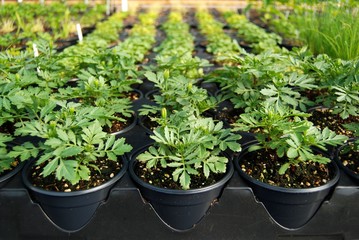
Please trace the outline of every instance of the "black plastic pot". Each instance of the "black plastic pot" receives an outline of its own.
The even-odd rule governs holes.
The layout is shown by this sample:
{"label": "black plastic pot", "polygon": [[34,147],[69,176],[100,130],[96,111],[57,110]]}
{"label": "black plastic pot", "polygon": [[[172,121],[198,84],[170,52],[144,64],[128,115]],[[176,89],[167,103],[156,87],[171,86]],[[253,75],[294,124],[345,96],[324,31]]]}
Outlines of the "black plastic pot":
{"label": "black plastic pot", "polygon": [[143,181],[135,174],[134,169],[136,162],[136,157],[148,148],[148,145],[132,155],[129,167],[129,172],[131,177],[137,185],[143,198],[149,202],[159,217],[167,226],[176,231],[185,231],[194,228],[206,214],[213,202],[220,197],[225,185],[229,180],[234,172],[234,168],[232,162],[228,163],[226,175],[222,179],[213,185],[198,189],[184,190],[167,189],[154,186]]}
{"label": "black plastic pot", "polygon": [[359,183],[359,174],[356,173],[349,168],[345,166],[344,165],[342,161],[340,159],[340,155],[342,150],[346,147],[353,141],[355,141],[355,139],[350,139],[347,143],[341,146],[335,151],[334,160],[338,165],[344,172],[346,174],[352,178],[356,183]]}
{"label": "black plastic pot", "polygon": [[251,177],[241,170],[240,161],[248,152],[249,144],[240,155],[234,160],[235,167],[239,174],[247,183],[251,187],[254,194],[259,201],[262,202],[268,212],[274,221],[282,227],[288,229],[297,229],[303,227],[315,214],[322,204],[332,192],[339,179],[340,175],[339,169],[335,163],[333,162],[329,164],[330,168],[334,171],[333,179],[329,181],[324,185],[317,187],[303,189],[293,188],[287,188],[269,185]]}
{"label": "black plastic pot", "polygon": [[30,176],[31,170],[34,165],[35,161],[31,161],[26,164],[22,173],[22,178],[23,182],[29,191],[32,199],[34,202],[38,203],[46,215],[51,221],[52,223],[63,231],[70,232],[74,232],[83,228],[91,219],[99,206],[107,200],[111,189],[115,184],[125,173],[127,169],[128,163],[127,159],[122,158],[123,167],[117,175],[107,182],[99,186],[86,190],[70,192],[62,192],[48,191],[38,187],[33,186],[29,178]]}
{"label": "black plastic pot", "polygon": [[23,168],[24,164],[24,162],[23,162],[19,164],[14,168],[10,171],[2,175],[0,175],[0,189],[5,186],[6,186],[7,182],[14,176]]}
{"label": "black plastic pot", "polygon": [[119,131],[110,133],[111,135],[120,136],[125,133],[126,133],[132,130],[137,124],[138,118],[136,113],[133,113],[132,116],[131,120],[132,120],[130,124],[126,127],[123,129]]}

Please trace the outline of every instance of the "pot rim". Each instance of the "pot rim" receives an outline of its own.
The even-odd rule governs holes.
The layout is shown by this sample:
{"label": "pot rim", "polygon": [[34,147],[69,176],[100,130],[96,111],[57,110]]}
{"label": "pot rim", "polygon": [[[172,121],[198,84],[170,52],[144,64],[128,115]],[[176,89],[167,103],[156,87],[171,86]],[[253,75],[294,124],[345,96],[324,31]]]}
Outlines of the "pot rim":
{"label": "pot rim", "polygon": [[255,140],[248,143],[243,147],[242,151],[239,155],[235,157],[234,162],[235,167],[241,177],[250,182],[257,185],[270,190],[280,192],[284,192],[289,193],[287,192],[296,193],[309,193],[321,191],[325,189],[327,189],[333,186],[338,182],[340,177],[340,173],[339,169],[337,165],[334,161],[332,161],[327,165],[331,167],[334,172],[334,174],[333,178],[323,185],[317,187],[303,188],[289,188],[271,185],[267,183],[265,183],[255,178],[250,176],[243,171],[239,165],[239,159],[247,154],[248,154],[248,148],[254,144],[259,143]]}
{"label": "pot rim", "polygon": [[340,153],[343,148],[348,145],[352,142],[359,140],[359,138],[351,138],[347,140],[346,143],[345,143],[337,148],[334,155],[334,159],[337,164],[341,168],[342,168],[344,172],[355,179],[359,180],[359,173],[356,173],[349,168],[345,166],[344,165],[342,161],[339,158]]}
{"label": "pot rim", "polygon": [[129,132],[131,130],[137,125],[138,121],[138,117],[136,113],[137,112],[132,112],[134,113],[131,113],[133,119],[132,123],[123,129],[119,131],[115,132],[109,132],[110,135],[116,135],[114,136]]}
{"label": "pot rim", "polygon": [[136,158],[139,154],[148,149],[149,145],[150,146],[154,144],[148,144],[138,149],[135,153],[131,155],[131,158],[129,164],[129,173],[131,177],[135,182],[141,186],[151,190],[154,191],[167,194],[178,195],[190,195],[196,193],[201,193],[206,192],[219,187],[223,185],[228,181],[230,180],[234,172],[234,167],[231,158],[224,152],[223,154],[228,158],[227,169],[225,174],[224,177],[215,183],[211,185],[201,188],[192,189],[184,190],[163,188],[155,186],[145,182],[139,177],[135,174],[134,169],[135,164],[138,162]]}
{"label": "pot rim", "polygon": [[46,190],[42,188],[34,186],[30,181],[29,178],[30,171],[36,162],[36,160],[35,159],[28,161],[24,168],[22,172],[22,181],[26,187],[32,191],[42,194],[50,196],[61,197],[72,197],[84,195],[92,193],[106,188],[109,187],[114,184],[126,173],[128,166],[128,162],[125,155],[121,156],[118,157],[121,158],[123,166],[122,167],[118,173],[112,178],[106,182],[98,186],[89,189],[69,192],[61,192]]}

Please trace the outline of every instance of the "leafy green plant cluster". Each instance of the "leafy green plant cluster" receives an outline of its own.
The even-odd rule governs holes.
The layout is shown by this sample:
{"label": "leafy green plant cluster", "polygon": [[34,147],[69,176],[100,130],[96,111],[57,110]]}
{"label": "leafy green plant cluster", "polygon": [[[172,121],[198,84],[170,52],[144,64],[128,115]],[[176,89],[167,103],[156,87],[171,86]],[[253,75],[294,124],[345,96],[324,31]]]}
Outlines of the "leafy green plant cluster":
{"label": "leafy green plant cluster", "polygon": [[[70,103],[66,105],[59,111],[54,111],[56,103],[50,102],[42,111],[42,116],[37,120],[26,122],[24,127],[17,130],[19,134],[41,137],[42,139],[37,146],[30,142],[26,142],[20,146],[16,146],[7,154],[11,157],[19,158],[23,161],[32,158],[38,159],[36,165],[43,165],[42,175],[45,177],[54,174],[58,180],[67,180],[72,184],[76,184],[81,180],[88,181],[92,171],[99,171],[95,161],[102,159],[106,159],[114,161],[118,161],[117,156],[121,156],[132,149],[131,145],[126,144],[124,138],[116,139],[114,135],[110,135],[104,131],[100,123],[97,119],[98,111],[89,108],[85,111],[81,106]],[[89,115],[83,116],[84,113]]]}
{"label": "leafy green plant cluster", "polygon": [[146,54],[149,52],[155,42],[156,28],[156,22],[159,14],[157,10],[152,10],[146,13],[139,14],[138,19],[139,17],[139,23],[134,26],[131,30],[128,37],[123,42],[119,44],[113,49],[116,53],[121,54],[125,54],[129,56],[135,60],[135,62],[143,62]]}
{"label": "leafy green plant cluster", "polygon": [[90,57],[96,55],[96,51],[102,50],[108,47],[112,44],[118,43],[119,40],[118,35],[123,26],[122,20],[128,15],[125,13],[118,13],[111,15],[107,21],[97,23],[98,26],[95,31],[88,35],[84,38],[82,43],[68,47],[61,54],[63,55],[62,64],[67,67],[70,71],[76,71],[76,68],[78,68]]}
{"label": "leafy green plant cluster", "polygon": [[350,116],[359,116],[359,88],[358,80],[359,74],[359,62],[356,60],[345,60],[332,58],[325,54],[314,56],[302,50],[295,53],[295,57],[296,61],[293,62],[294,67],[305,74],[308,74],[311,78],[315,79],[315,84],[320,94],[315,95],[315,104],[324,106],[333,110],[333,114],[338,114],[342,119],[346,119]]}
{"label": "leafy green plant cluster", "polygon": [[337,135],[327,127],[321,131],[305,118],[310,115],[291,108],[280,108],[274,107],[269,104],[263,104],[261,108],[253,112],[240,115],[240,119],[234,124],[234,130],[251,131],[255,131],[257,140],[259,144],[250,147],[249,151],[257,150],[262,148],[275,150],[278,157],[286,159],[286,163],[282,164],[279,170],[279,174],[284,174],[290,166],[294,166],[306,161],[318,162],[326,164],[330,162],[329,158],[313,152],[314,147],[326,151],[328,146],[336,146],[344,143],[348,138],[343,135]]}
{"label": "leafy green plant cluster", "polygon": [[281,44],[282,38],[278,35],[274,33],[268,33],[262,28],[251,22],[243,15],[238,14],[234,12],[227,11],[222,14],[229,26],[237,31],[237,33],[242,39],[248,43],[254,53],[259,53],[266,50],[270,50],[278,52],[280,51],[278,44]]}
{"label": "leafy green plant cluster", "polygon": [[183,17],[181,11],[171,11],[166,22],[161,26],[166,34],[166,38],[161,43],[158,47],[154,48],[154,50],[157,54],[155,59],[156,59],[157,66],[154,67],[156,71],[167,71],[172,76],[183,75],[188,78],[195,79],[201,78],[203,75],[203,67],[209,66],[208,61],[197,57],[193,57],[192,55],[194,51],[194,38],[189,31],[189,25],[183,21]]}
{"label": "leafy green plant cluster", "polygon": [[229,129],[224,129],[222,122],[215,123],[212,118],[199,118],[189,111],[180,111],[168,114],[165,107],[162,112],[162,118],[159,120],[160,126],[155,129],[151,138],[155,140],[155,144],[142,154],[138,155],[137,159],[142,162],[146,162],[146,168],[150,169],[159,167],[173,169],[172,173],[172,177],[175,182],[179,182],[183,189],[187,189],[191,188],[191,176],[197,175],[201,175],[207,178],[212,174],[219,173],[225,173],[228,160],[225,156],[221,155],[227,148],[233,151],[240,151],[241,147],[237,141],[241,135],[235,135],[231,133]]}
{"label": "leafy green plant cluster", "polygon": [[190,34],[189,29],[189,25],[184,22],[182,14],[180,11],[171,11],[169,14],[168,19],[165,23],[160,26],[164,31],[167,37],[162,41],[160,45],[153,50],[159,54],[155,57],[162,58],[168,58],[172,56],[181,56],[187,54],[191,55],[194,50],[194,37]]}
{"label": "leafy green plant cluster", "polygon": [[200,31],[205,37],[208,42],[206,46],[206,51],[215,55],[215,61],[223,62],[225,58],[227,62],[229,59],[228,57],[240,55],[242,53],[246,51],[240,47],[237,41],[233,39],[223,31],[223,24],[216,20],[214,18],[210,13],[202,9],[201,11],[197,11],[195,15],[197,20]]}
{"label": "leafy green plant cluster", "polygon": [[28,46],[34,41],[40,39],[46,39],[53,42],[59,39],[66,39],[75,34],[76,32],[76,23],[81,23],[82,27],[91,27],[104,17],[105,9],[103,5],[97,5],[91,8],[83,4],[76,4],[72,6],[67,6],[61,3],[54,3],[49,5],[29,4],[7,4],[3,6],[0,11],[0,14],[2,26],[0,29],[1,34],[0,39],[0,47],[4,48],[12,45],[16,47],[27,42]]}
{"label": "leafy green plant cluster", "polygon": [[259,9],[262,14],[261,20],[267,25],[270,30],[280,35],[283,39],[283,43],[287,43],[293,46],[298,46],[303,45],[299,39],[299,30],[295,26],[289,19],[290,13],[290,9],[285,11],[281,10],[276,6],[270,5]]}
{"label": "leafy green plant cluster", "polygon": [[[98,171],[95,158],[102,159],[117,160],[117,157],[131,150],[131,146],[124,143],[124,139],[116,139],[108,133],[113,120],[126,121],[132,116],[131,103],[125,92],[132,90],[131,85],[140,82],[137,77],[137,67],[133,58],[126,54],[118,53],[106,47],[115,39],[108,36],[101,37],[101,32],[118,36],[118,31],[123,23],[119,20],[125,18],[126,14],[114,14],[106,21],[98,25],[98,29],[92,34],[86,37],[83,43],[79,44],[60,54],[55,51],[52,44],[45,41],[38,41],[39,58],[34,56],[32,51],[19,52],[15,51],[7,51],[0,54],[0,88],[3,95],[0,106],[2,111],[0,118],[1,128],[7,130],[5,142],[8,148],[0,150],[8,156],[2,159],[3,171],[9,168],[15,161],[24,161],[30,158],[38,158],[38,164],[44,167],[43,176],[54,174],[59,179],[64,179],[76,184],[80,180],[88,180],[90,170]],[[13,148],[9,147],[8,141],[16,140],[17,136],[24,137],[32,136],[38,138],[38,145],[33,142],[27,142],[18,147],[15,143]],[[72,87],[68,81],[74,76],[78,77]]]}
{"label": "leafy green plant cluster", "polygon": [[229,98],[236,108],[242,109],[245,112],[250,112],[256,109],[262,102],[266,102],[279,108],[285,106],[289,106],[293,108],[299,108],[304,111],[315,102],[310,101],[302,92],[310,89],[316,89],[315,79],[309,75],[304,74],[297,69],[292,63],[295,58],[289,53],[274,53],[270,51],[266,51],[256,55],[252,54],[245,54],[231,60],[235,63],[235,66],[228,66],[214,71],[205,78],[205,81],[218,83],[223,91],[224,98]]}
{"label": "leafy green plant cluster", "polygon": [[216,107],[218,103],[215,97],[209,96],[206,90],[197,86],[194,79],[186,78],[185,76],[181,75],[171,77],[165,72],[159,72],[155,73],[151,72],[146,72],[145,75],[149,81],[154,83],[159,92],[154,94],[154,101],[157,105],[144,105],[140,111],[140,115],[147,115],[150,113],[155,114],[160,112],[162,108],[166,108],[170,111],[175,111],[186,110],[192,112],[195,116],[199,116],[208,110]]}

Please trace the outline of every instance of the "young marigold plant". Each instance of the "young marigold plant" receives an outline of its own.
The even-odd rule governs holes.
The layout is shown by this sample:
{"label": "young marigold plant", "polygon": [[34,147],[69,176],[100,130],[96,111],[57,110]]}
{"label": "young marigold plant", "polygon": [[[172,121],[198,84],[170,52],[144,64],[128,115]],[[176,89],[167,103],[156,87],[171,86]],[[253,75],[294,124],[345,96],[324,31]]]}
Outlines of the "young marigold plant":
{"label": "young marigold plant", "polygon": [[189,189],[191,186],[191,176],[203,174],[207,179],[211,174],[218,173],[225,173],[228,158],[220,154],[227,149],[234,151],[240,151],[242,146],[237,142],[241,137],[240,135],[232,134],[229,129],[224,129],[222,122],[215,123],[212,118],[197,118],[191,113],[183,111],[176,112],[167,116],[167,110],[162,108],[162,116],[158,121],[160,125],[154,131],[154,135],[149,136],[155,141],[154,145],[149,147],[149,149],[137,157],[138,160],[146,163],[146,169],[159,168],[173,168],[172,175],[174,181],[179,183],[183,189]]}
{"label": "young marigold plant", "polygon": [[311,115],[289,108],[280,108],[267,104],[259,110],[240,115],[240,119],[234,124],[234,130],[251,131],[255,132],[258,145],[254,145],[248,149],[251,151],[262,149],[271,149],[276,151],[277,157],[288,159],[279,169],[279,174],[284,174],[291,165],[297,165],[302,162],[309,161],[317,162],[326,164],[330,162],[330,159],[314,152],[313,147],[326,151],[328,146],[336,146],[344,143],[348,138],[343,135],[338,135],[326,128],[321,131],[313,125],[313,123],[305,119]]}

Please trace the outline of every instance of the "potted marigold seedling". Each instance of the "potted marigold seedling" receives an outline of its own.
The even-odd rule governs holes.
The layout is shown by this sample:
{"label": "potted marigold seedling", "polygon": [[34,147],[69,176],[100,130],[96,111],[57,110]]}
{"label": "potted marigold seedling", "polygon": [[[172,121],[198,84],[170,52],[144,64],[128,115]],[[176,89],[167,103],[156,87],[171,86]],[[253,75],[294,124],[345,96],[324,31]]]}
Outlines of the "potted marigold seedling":
{"label": "potted marigold seedling", "polygon": [[241,115],[239,120],[234,125],[235,129],[245,131],[252,131],[255,135],[256,141],[249,145],[236,159],[235,165],[240,174],[252,188],[254,193],[265,206],[275,221],[286,228],[299,228],[309,221],[333,188],[339,179],[339,173],[338,168],[326,155],[327,146],[335,146],[343,143],[348,137],[341,135],[337,135],[326,127],[321,131],[305,118],[310,115],[290,108],[279,108],[266,104],[259,110]]}

